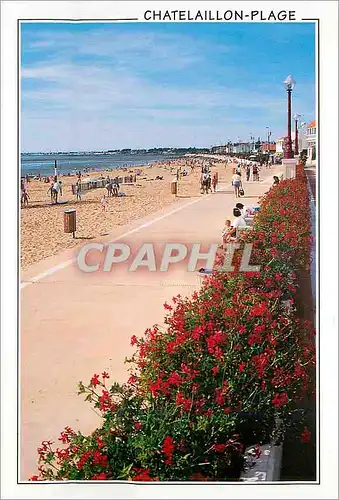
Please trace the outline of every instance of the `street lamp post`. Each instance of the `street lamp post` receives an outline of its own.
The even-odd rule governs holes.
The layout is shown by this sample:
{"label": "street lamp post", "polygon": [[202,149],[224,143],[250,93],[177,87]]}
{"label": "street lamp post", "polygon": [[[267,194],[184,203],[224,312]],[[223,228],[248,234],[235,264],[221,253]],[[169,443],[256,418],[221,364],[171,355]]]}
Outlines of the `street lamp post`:
{"label": "street lamp post", "polygon": [[295,122],[295,155],[297,156],[299,153],[298,133],[298,121],[301,115],[296,113],[293,118],[294,118]]}
{"label": "street lamp post", "polygon": [[295,82],[290,74],[284,81],[285,88],[287,92],[287,138],[286,145],[284,153],[284,159],[292,159],[293,157],[292,143],[291,132],[291,94],[295,86]]}
{"label": "street lamp post", "polygon": [[267,143],[268,153],[270,153],[270,138],[271,134],[270,127],[267,126],[266,128],[267,130]]}

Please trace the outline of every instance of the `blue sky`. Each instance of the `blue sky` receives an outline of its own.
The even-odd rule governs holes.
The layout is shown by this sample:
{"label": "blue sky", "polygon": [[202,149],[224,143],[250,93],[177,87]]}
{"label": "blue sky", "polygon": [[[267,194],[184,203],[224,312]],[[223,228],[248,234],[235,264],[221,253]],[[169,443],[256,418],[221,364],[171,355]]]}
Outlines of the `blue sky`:
{"label": "blue sky", "polygon": [[83,150],[188,146],[209,146],[239,139],[248,140],[251,134],[265,138],[267,125],[271,128],[273,140],[286,132],[286,96],[282,81],[291,73],[297,82],[293,95],[293,112],[301,113],[304,121],[314,120],[315,82],[315,42],[314,25],[310,23],[188,23],[25,23],[21,25],[21,133],[22,151]]}

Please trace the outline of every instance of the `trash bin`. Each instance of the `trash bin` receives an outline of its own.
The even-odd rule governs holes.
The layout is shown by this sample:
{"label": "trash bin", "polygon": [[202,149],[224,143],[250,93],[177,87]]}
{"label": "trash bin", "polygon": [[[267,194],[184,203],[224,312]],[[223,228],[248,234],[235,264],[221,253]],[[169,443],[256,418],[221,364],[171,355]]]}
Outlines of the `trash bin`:
{"label": "trash bin", "polygon": [[64,232],[67,233],[73,233],[73,237],[75,237],[76,225],[76,210],[74,209],[71,209],[64,211]]}
{"label": "trash bin", "polygon": [[177,195],[177,189],[178,183],[176,179],[174,179],[173,181],[172,179],[171,186],[171,194]]}

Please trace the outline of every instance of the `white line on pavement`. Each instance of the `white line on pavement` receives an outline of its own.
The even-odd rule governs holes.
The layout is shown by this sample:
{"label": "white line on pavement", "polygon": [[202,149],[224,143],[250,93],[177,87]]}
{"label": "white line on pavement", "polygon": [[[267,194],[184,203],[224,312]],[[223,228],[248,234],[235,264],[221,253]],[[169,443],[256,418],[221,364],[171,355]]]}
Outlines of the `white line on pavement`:
{"label": "white line on pavement", "polygon": [[[112,243],[120,240],[132,234],[152,225],[157,222],[166,218],[172,215],[193,204],[205,199],[205,200],[214,193],[211,193],[206,196],[191,201],[174,210],[145,223],[140,225],[136,228],[126,232],[112,240]],[[74,258],[66,261],[56,266],[49,269],[25,282],[20,283],[20,289],[23,289],[30,285],[39,281],[47,276],[50,276],[54,274],[58,271],[64,269],[69,266],[77,260]],[[221,185],[218,190],[222,188]]]}

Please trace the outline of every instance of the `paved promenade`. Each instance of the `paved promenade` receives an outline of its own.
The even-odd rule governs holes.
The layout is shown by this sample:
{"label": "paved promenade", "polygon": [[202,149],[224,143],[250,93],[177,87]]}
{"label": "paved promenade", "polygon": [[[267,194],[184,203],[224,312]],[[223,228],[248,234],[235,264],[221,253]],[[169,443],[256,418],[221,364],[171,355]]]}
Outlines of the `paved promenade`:
{"label": "paved promenade", "polygon": [[[187,295],[200,286],[196,272],[190,272],[182,265],[173,265],[168,272],[128,271],[128,267],[121,264],[110,272],[85,273],[80,271],[74,261],[75,253],[73,249],[38,263],[21,274],[21,328],[20,345],[21,367],[21,437],[20,441],[21,455],[20,479],[25,480],[36,471],[36,449],[43,439],[56,439],[66,425],[87,432],[92,431],[99,422],[99,418],[81,396],[76,396],[78,381],[88,382],[92,375],[106,370],[111,376],[111,380],[124,381],[127,376],[124,358],[131,355],[130,338],[133,334],[141,335],[146,328],[163,321],[164,313],[163,304],[177,294]],[[117,241],[130,244],[135,250],[144,243],[155,243],[159,246],[166,242],[211,244],[220,242],[221,230],[226,218],[233,220],[232,208],[236,202],[231,185],[220,184],[218,193],[192,198],[184,198],[160,211],[126,226],[117,228],[114,232],[102,238],[100,242],[105,243]],[[282,173],[282,167],[262,171],[260,183],[249,182],[244,185],[246,195],[241,201],[246,205],[255,204],[260,196],[269,189],[273,182],[272,175]]]}

